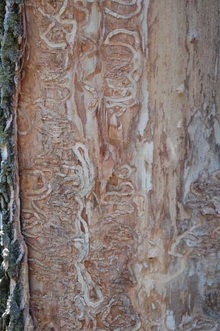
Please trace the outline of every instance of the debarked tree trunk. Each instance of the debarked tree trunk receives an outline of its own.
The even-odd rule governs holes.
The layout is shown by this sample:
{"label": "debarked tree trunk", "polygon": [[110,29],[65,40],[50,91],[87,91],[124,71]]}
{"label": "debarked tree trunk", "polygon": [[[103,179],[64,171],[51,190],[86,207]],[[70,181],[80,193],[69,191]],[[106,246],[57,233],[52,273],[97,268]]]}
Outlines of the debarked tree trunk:
{"label": "debarked tree trunk", "polygon": [[[220,331],[220,154],[220,89],[219,59],[220,45],[220,2],[216,0],[102,0],[26,0],[25,3],[6,1],[0,6],[2,11],[1,63],[3,75],[1,108],[3,121],[1,146],[1,256],[0,305],[1,321],[0,330],[77,331],[161,331],[175,330],[184,331]],[[18,54],[14,58],[5,47],[8,31],[12,33]],[[13,86],[4,91],[9,75]],[[7,72],[8,64],[14,71]],[[11,26],[20,26],[18,31]],[[12,18],[18,23],[13,25]]]}

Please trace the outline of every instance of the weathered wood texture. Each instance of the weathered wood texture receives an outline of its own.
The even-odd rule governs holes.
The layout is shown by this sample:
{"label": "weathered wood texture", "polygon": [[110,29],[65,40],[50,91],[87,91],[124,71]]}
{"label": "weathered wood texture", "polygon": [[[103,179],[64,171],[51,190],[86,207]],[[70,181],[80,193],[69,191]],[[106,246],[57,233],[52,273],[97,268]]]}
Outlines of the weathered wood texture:
{"label": "weathered wood texture", "polygon": [[193,330],[208,331],[220,330],[219,295],[220,268],[219,257],[220,172],[219,155],[220,133],[218,104],[220,100],[219,80],[220,2],[216,0],[191,1],[183,0],[114,0],[110,1],[26,0],[28,58],[25,62],[18,112],[19,156],[22,217],[22,228],[28,248],[31,312],[36,331],[62,330],[137,331]]}

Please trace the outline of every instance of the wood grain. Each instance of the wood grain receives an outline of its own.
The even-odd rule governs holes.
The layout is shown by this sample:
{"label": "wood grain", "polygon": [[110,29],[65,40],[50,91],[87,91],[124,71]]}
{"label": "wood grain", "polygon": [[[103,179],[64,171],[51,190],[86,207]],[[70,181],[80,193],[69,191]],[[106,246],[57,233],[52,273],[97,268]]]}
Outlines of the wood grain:
{"label": "wood grain", "polygon": [[28,55],[25,64],[19,103],[18,118],[20,178],[22,213],[22,229],[28,248],[31,311],[36,331],[83,330],[116,331],[219,330],[219,222],[220,198],[219,145],[220,141],[219,110],[219,22],[220,2],[213,0],[196,1],[168,0],[56,1],[26,0]]}

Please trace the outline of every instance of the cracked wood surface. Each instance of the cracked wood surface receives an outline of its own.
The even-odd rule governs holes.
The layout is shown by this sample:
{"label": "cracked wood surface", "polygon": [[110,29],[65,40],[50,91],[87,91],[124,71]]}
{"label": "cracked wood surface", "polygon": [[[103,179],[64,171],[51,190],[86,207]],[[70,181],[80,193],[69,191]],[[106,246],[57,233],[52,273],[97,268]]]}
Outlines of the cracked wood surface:
{"label": "cracked wood surface", "polygon": [[219,120],[219,56],[220,2],[213,0],[194,1],[176,0],[114,0],[110,1],[26,0],[27,56],[24,65],[18,111],[18,135],[22,221],[22,229],[28,249],[28,255],[31,313],[36,330],[55,331],[62,330],[137,331],[193,330],[208,331],[220,330],[219,297],[220,266],[219,259],[220,170],[219,159],[220,129]]}

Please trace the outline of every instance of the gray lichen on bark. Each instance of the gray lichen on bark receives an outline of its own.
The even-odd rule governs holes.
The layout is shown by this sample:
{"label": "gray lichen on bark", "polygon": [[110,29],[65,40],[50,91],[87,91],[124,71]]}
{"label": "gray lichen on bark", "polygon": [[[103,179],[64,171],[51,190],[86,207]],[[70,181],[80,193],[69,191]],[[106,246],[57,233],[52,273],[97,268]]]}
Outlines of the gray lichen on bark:
{"label": "gray lichen on bark", "polygon": [[15,218],[15,212],[16,207],[15,196],[15,152],[14,148],[15,144],[14,133],[14,101],[16,86],[15,87],[16,65],[19,59],[18,37],[22,34],[21,27],[20,0],[14,1],[9,0],[5,1],[2,0],[0,4],[0,84],[1,91],[0,100],[0,183],[0,277],[0,330],[20,331],[24,329],[23,314],[21,308],[22,286],[19,280],[20,276],[19,270],[22,257],[22,252],[14,225],[19,220]]}

